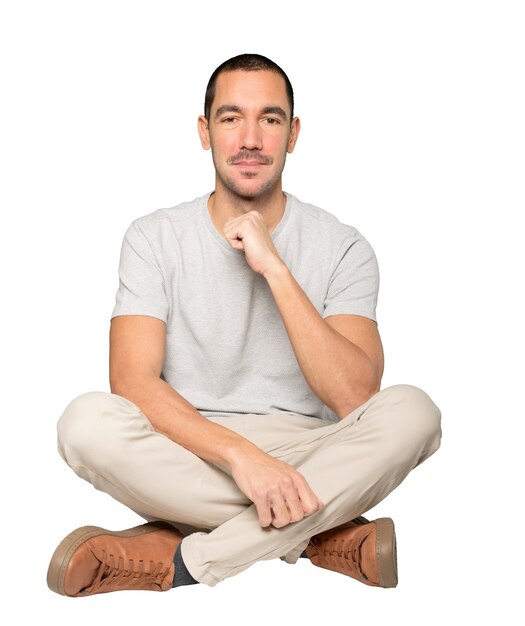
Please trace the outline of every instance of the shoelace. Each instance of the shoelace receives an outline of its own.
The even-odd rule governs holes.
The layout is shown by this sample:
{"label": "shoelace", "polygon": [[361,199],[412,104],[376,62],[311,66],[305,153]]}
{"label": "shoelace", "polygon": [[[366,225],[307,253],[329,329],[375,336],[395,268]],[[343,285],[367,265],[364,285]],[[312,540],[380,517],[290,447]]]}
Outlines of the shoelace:
{"label": "shoelace", "polygon": [[355,569],[359,575],[363,580],[368,580],[361,567],[361,548],[368,535],[359,535],[352,540],[332,539],[321,543],[318,548],[325,559],[335,558],[344,559],[345,565],[349,565],[351,569]]}
{"label": "shoelace", "polygon": [[145,568],[145,563],[142,559],[138,561],[138,569],[135,568],[135,562],[132,558],[127,561],[127,568],[123,557],[116,557],[103,551],[102,554],[102,560],[96,577],[91,585],[83,590],[83,593],[98,593],[108,587],[113,586],[129,589],[141,589],[145,586],[153,584],[158,586],[160,591],[163,580],[169,572],[171,564],[165,567],[163,562],[156,563],[150,560],[148,573]]}

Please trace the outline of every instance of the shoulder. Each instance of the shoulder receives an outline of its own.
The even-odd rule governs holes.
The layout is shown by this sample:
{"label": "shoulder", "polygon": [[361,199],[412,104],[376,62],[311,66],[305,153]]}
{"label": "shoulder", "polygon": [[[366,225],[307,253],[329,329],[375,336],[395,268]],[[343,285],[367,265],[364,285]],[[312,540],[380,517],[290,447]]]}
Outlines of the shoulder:
{"label": "shoulder", "polygon": [[182,225],[195,218],[209,194],[198,197],[190,201],[184,202],[168,208],[161,208],[133,219],[128,228],[128,233],[132,232],[141,234],[149,239],[157,239],[168,231],[175,229],[180,225]]}
{"label": "shoulder", "polygon": [[341,222],[339,218],[333,213],[316,205],[304,202],[300,200],[295,196],[287,193],[290,197],[296,210],[295,212],[299,222],[314,230],[318,238],[325,238],[329,240],[333,246],[338,244],[347,246],[358,241],[368,242],[360,231],[352,225]]}

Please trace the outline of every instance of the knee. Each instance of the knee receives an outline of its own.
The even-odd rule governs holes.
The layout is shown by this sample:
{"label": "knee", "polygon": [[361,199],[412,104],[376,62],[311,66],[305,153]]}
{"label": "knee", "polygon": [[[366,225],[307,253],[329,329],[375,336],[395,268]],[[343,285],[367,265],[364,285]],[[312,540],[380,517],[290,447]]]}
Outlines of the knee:
{"label": "knee", "polygon": [[67,406],[61,416],[57,425],[57,430],[59,450],[63,456],[67,456],[70,451],[82,448],[93,435],[93,431],[96,430],[97,415],[100,411],[101,405],[103,403],[105,392],[100,392],[95,391],[82,394],[73,399]]}
{"label": "knee", "polygon": [[104,418],[115,411],[115,406],[120,400],[125,402],[129,401],[107,392],[91,391],[80,395],[73,399],[66,407],[57,424],[58,446],[59,452],[66,462],[74,464],[79,463],[85,451],[97,448],[97,444],[105,431],[107,435],[108,421]]}
{"label": "knee", "polygon": [[415,386],[403,384],[399,384],[385,389],[389,397],[389,403],[395,409],[396,419],[392,425],[405,442],[411,441],[428,456],[434,452],[440,447],[441,437],[441,411],[425,391]]}

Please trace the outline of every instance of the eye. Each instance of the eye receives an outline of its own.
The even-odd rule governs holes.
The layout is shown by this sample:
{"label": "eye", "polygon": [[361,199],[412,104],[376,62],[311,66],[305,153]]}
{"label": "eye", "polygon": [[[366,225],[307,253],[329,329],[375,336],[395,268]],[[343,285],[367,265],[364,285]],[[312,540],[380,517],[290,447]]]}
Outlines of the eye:
{"label": "eye", "polygon": [[265,118],[265,123],[266,121],[268,125],[276,125],[280,124],[280,120],[279,120],[276,118]]}
{"label": "eye", "polygon": [[228,118],[224,118],[220,121],[223,123],[231,123],[235,121],[237,119],[233,117],[226,117]]}

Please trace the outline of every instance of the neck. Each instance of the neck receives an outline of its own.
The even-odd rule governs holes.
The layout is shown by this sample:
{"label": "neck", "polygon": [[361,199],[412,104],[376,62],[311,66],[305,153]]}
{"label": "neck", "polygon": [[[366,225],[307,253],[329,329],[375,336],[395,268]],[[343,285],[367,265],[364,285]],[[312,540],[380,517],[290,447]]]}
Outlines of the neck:
{"label": "neck", "polygon": [[224,236],[222,230],[225,222],[231,217],[239,217],[253,210],[259,211],[270,233],[273,231],[283,216],[286,204],[286,197],[280,185],[263,196],[253,198],[241,197],[220,185],[216,185],[216,189],[211,195],[208,201],[208,207],[211,219],[222,236]]}

